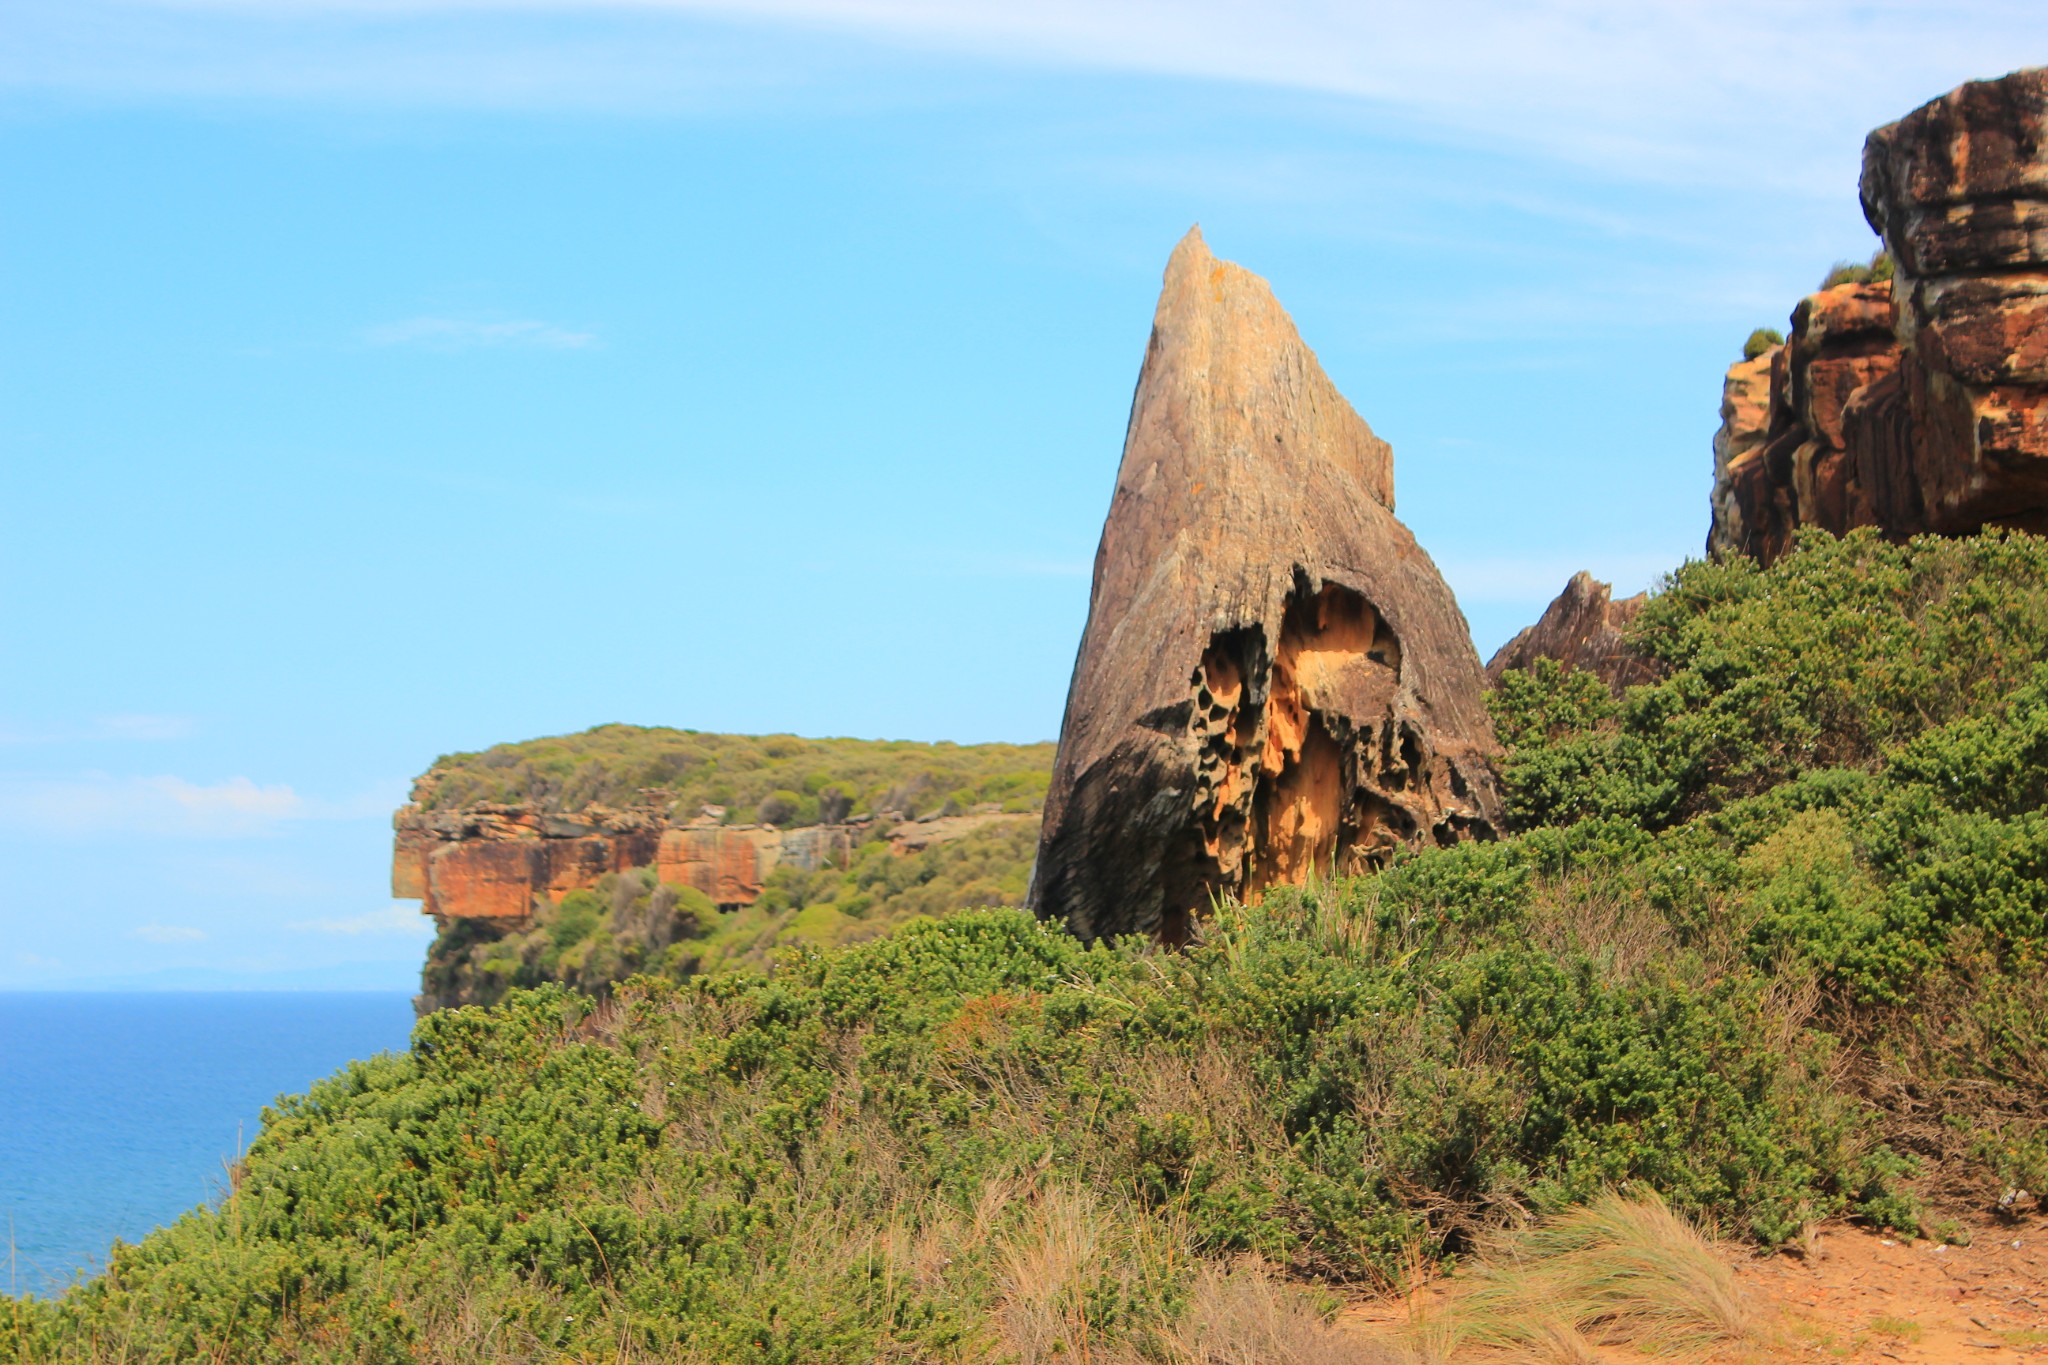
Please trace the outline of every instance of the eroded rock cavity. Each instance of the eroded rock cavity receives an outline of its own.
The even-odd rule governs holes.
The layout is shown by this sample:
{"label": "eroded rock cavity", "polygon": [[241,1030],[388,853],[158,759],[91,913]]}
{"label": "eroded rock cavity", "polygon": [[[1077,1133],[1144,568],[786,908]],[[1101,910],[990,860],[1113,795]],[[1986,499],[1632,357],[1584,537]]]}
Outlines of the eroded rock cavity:
{"label": "eroded rock cavity", "polygon": [[1274,886],[1374,869],[1399,848],[1491,836],[1497,812],[1482,676],[1463,616],[1432,563],[1392,513],[1392,454],[1329,382],[1263,280],[1212,256],[1192,232],[1169,264],[1098,555],[1089,618],[1074,673],[1034,876],[1033,905],[1088,938],[1137,931],[1180,942],[1215,895],[1254,897]]}
{"label": "eroded rock cavity", "polygon": [[[1199,751],[1193,794],[1211,884],[1252,896],[1274,884],[1299,884],[1314,875],[1351,875],[1371,869],[1418,834],[1429,814],[1406,798],[1422,767],[1423,736],[1390,716],[1400,672],[1400,641],[1363,595],[1336,583],[1314,588],[1304,580],[1286,601],[1277,643],[1270,651],[1262,630],[1237,630],[1213,636],[1189,682],[1193,695],[1189,731]],[[1449,843],[1457,834],[1456,817],[1432,838]],[[1382,724],[1354,722],[1356,716],[1386,717]]]}

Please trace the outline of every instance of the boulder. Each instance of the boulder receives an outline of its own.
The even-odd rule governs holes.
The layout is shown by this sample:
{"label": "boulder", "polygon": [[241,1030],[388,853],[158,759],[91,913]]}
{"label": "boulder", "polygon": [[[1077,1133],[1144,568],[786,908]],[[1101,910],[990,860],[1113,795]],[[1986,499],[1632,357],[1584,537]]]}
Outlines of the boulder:
{"label": "boulder", "polygon": [[1523,630],[1497,652],[1485,667],[1489,682],[1497,684],[1504,672],[1531,668],[1538,659],[1549,658],[1567,666],[1596,674],[1617,694],[1629,686],[1654,680],[1659,675],[1655,662],[1627,648],[1623,633],[1648,599],[1645,592],[1615,602],[1611,587],[1583,571],[1576,573],[1535,624]]}
{"label": "boulder", "polygon": [[1483,702],[1484,677],[1464,617],[1434,565],[1393,513],[1392,453],[1333,386],[1262,278],[1213,256],[1196,229],[1177,246],[1169,262],[1132,408],[1115,490],[1096,556],[1090,609],[1071,684],[1033,879],[1033,906],[1087,938],[1134,932],[1180,942],[1214,895],[1256,896],[1265,886],[1375,867],[1399,848],[1492,836],[1498,817],[1492,732]]}

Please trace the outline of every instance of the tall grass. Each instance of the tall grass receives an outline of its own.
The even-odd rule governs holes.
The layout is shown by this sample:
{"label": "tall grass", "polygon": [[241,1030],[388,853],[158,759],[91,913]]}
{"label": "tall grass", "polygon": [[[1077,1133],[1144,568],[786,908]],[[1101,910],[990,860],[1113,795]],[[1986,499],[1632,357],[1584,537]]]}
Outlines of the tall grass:
{"label": "tall grass", "polygon": [[1441,1327],[1452,1357],[1497,1354],[1561,1365],[1597,1360],[1599,1349],[1620,1347],[1660,1356],[1699,1355],[1757,1339],[1762,1323],[1758,1312],[1741,1291],[1730,1268],[1698,1229],[1648,1192],[1629,1199],[1610,1190],[1588,1204],[1500,1239],[1488,1249],[1468,1285],[1451,1300]]}

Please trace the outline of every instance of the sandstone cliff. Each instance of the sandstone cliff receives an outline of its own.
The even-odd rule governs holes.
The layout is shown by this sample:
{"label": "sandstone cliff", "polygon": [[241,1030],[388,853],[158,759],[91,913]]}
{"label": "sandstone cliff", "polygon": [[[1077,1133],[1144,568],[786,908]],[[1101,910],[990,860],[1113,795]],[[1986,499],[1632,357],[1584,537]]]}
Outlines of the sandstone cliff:
{"label": "sandstone cliff", "polygon": [[1255,894],[1265,886],[1373,866],[1399,847],[1491,836],[1498,811],[1482,674],[1463,615],[1428,557],[1393,514],[1392,453],[1335,389],[1262,279],[1211,255],[1197,229],[1171,255],[1136,393],[1114,495],[1097,553],[1090,610],[1070,689],[1033,883],[1034,907],[1085,937],[1140,931],[1178,942],[1214,893]]}
{"label": "sandstone cliff", "polygon": [[1715,481],[1710,549],[1733,550],[1770,562],[1784,552],[1798,526],[1817,526],[1838,534],[1855,526],[1882,524],[1873,493],[1882,498],[1884,480],[1872,478],[1867,405],[1850,410],[1868,387],[1894,375],[1903,353],[1894,335],[1891,282],[1845,283],[1816,292],[1796,306],[1787,342],[1764,355],[1732,366],[1724,384],[1721,426],[1714,439]]}
{"label": "sandstone cliff", "polygon": [[1505,671],[1531,668],[1539,658],[1549,658],[1573,668],[1593,672],[1618,693],[1630,685],[1651,681],[1658,675],[1654,662],[1628,649],[1622,634],[1648,599],[1644,592],[1618,601],[1612,600],[1612,588],[1583,571],[1575,575],[1534,625],[1521,631],[1495,654],[1485,667],[1489,683],[1497,683]]}
{"label": "sandstone cliff", "polygon": [[1711,551],[1743,553],[1769,563],[1804,525],[1839,531],[1868,524],[1896,537],[1927,531],[1959,535],[1990,524],[2048,531],[2048,67],[1965,85],[1868,137],[1860,185],[1863,208],[1895,267],[1893,280],[1825,289],[1800,303],[1784,347],[1731,368],[1724,389],[1722,426],[1716,437]]}
{"label": "sandstone cliff", "polygon": [[393,897],[421,900],[423,912],[441,921],[474,920],[523,924],[533,916],[537,898],[558,899],[569,891],[594,887],[606,874],[651,867],[659,883],[696,889],[722,910],[734,910],[757,902],[771,873],[782,866],[806,873],[844,864],[857,846],[873,837],[887,840],[891,851],[904,856],[994,825],[1036,824],[1035,813],[1005,813],[992,809],[880,826],[867,818],[836,824],[783,829],[756,825],[728,826],[706,818],[674,826],[655,810],[619,810],[595,805],[569,817],[517,806],[481,805],[450,811],[423,811],[411,805],[394,816]]}
{"label": "sandstone cliff", "polygon": [[[610,725],[441,758],[415,782],[411,802],[394,815],[393,896],[419,901],[437,921],[518,926],[532,919],[537,905],[630,869],[650,869],[660,884],[693,889],[727,911],[754,904],[779,868],[802,874],[845,865],[856,848],[878,840],[905,855],[1000,824],[1035,828],[1053,753],[1052,745],[950,744],[714,734],[659,728]],[[732,818],[734,805],[755,817]]]}

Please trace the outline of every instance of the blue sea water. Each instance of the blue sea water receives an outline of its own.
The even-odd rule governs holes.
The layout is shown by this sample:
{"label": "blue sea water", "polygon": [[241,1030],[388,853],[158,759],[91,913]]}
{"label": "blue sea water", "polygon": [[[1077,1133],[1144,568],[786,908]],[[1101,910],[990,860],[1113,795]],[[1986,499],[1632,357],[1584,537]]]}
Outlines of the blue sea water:
{"label": "blue sea water", "polygon": [[13,1262],[0,1259],[0,1291],[48,1293],[101,1266],[115,1238],[131,1242],[221,1193],[227,1163],[257,1133],[260,1109],[281,1094],[298,1092],[352,1060],[405,1047],[414,1020],[409,996],[397,992],[82,993],[0,993],[0,1214],[12,1228]]}

